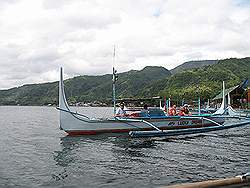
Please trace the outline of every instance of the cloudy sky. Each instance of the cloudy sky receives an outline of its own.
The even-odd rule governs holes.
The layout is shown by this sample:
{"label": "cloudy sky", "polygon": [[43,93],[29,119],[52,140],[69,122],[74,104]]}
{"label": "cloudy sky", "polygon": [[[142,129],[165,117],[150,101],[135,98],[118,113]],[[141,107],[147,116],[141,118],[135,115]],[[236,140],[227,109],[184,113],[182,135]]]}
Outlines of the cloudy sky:
{"label": "cloudy sky", "polygon": [[180,0],[54,0],[0,0],[0,89],[5,89],[31,83],[37,83],[58,80],[58,68],[64,66],[66,77],[71,77],[84,74],[93,75],[111,73],[113,64],[112,57],[114,44],[116,47],[116,56],[115,65],[119,72],[135,69],[140,69],[148,65],[163,66],[170,70],[186,61],[193,60],[215,59],[250,56],[250,0],[190,0],[186,1]]}

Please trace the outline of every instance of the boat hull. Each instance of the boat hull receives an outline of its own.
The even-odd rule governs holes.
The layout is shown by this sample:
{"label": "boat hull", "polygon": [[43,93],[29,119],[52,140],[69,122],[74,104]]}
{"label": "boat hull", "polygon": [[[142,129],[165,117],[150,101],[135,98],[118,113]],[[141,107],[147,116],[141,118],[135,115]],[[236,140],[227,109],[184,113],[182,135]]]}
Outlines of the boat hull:
{"label": "boat hull", "polygon": [[60,71],[59,92],[59,106],[58,110],[60,111],[60,128],[66,132],[71,135],[86,135],[102,133],[117,133],[135,131],[152,130],[156,129],[157,130],[175,129],[194,128],[211,126],[218,125],[224,123],[224,118],[214,116],[189,116],[185,117],[181,116],[163,116],[151,117],[129,118],[124,118],[102,119],[91,119],[85,115],[76,113],[71,111],[66,100],[63,81],[62,67]]}
{"label": "boat hull", "polygon": [[209,120],[205,120],[202,116],[188,117],[171,117],[149,118],[138,119],[134,118],[111,119],[93,120],[88,121],[84,118],[77,116],[79,115],[72,114],[68,112],[60,112],[61,116],[60,127],[66,132],[71,135],[87,135],[103,133],[121,133],[133,131],[150,130],[154,130],[154,128],[148,124],[150,124],[162,130],[181,129],[196,128],[212,126],[216,125],[210,121],[211,120],[217,123],[222,124],[224,123],[224,119],[219,117],[205,117],[209,119]]}

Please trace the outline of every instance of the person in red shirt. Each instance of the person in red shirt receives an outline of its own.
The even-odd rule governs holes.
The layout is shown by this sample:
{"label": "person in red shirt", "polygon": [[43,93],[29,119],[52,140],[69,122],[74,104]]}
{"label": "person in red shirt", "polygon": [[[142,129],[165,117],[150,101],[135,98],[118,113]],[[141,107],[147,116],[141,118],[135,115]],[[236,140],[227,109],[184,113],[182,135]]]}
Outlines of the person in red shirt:
{"label": "person in red shirt", "polygon": [[177,115],[176,106],[177,105],[173,105],[173,106],[169,108],[168,115],[171,116],[176,116]]}
{"label": "person in red shirt", "polygon": [[185,116],[185,109],[182,107],[181,107],[179,112],[178,115],[181,116]]}

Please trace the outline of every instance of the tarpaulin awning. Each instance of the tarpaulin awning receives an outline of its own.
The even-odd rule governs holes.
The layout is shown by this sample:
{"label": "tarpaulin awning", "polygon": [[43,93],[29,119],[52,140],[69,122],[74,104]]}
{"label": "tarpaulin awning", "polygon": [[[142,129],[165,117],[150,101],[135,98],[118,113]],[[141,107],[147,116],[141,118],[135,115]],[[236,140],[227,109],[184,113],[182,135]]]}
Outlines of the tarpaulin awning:
{"label": "tarpaulin awning", "polygon": [[[240,86],[238,85],[236,86],[234,86],[230,88],[226,89],[225,90],[225,96],[229,95],[227,94],[233,91],[234,90]],[[215,100],[222,99],[222,92],[220,93],[214,98],[211,100]]]}

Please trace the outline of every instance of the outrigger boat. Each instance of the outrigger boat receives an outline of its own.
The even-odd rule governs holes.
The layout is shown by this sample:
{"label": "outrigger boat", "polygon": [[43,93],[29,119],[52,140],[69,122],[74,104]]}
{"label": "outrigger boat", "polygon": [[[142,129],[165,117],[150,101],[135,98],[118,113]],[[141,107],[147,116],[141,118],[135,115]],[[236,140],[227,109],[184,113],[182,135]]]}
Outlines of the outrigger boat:
{"label": "outrigger boat", "polygon": [[212,114],[217,115],[221,115],[222,117],[222,115],[228,118],[238,118],[249,119],[250,117],[248,113],[245,113],[240,111],[236,111],[236,110],[232,108],[231,103],[230,93],[227,94],[228,99],[227,100],[227,104],[226,106],[225,93],[225,83],[223,80],[223,86],[222,95],[223,95],[222,99],[222,103],[220,107],[217,111]]}
{"label": "outrigger boat", "polygon": [[[97,119],[91,118],[83,114],[78,113],[71,110],[67,102],[64,89],[63,78],[63,71],[61,67],[60,71],[59,92],[59,107],[57,108],[60,112],[60,128],[66,132],[70,135],[86,135],[102,133],[117,133],[135,131],[143,131],[156,130],[158,131],[178,129],[179,130],[199,128],[214,126],[221,126],[225,121],[224,117],[216,115],[205,115],[179,116],[168,116],[163,113],[155,113],[155,110],[149,111],[149,116],[145,117],[118,117],[102,119]],[[116,70],[113,70],[113,91],[115,90],[114,83]],[[115,96],[114,98],[114,113],[115,111]]]}

